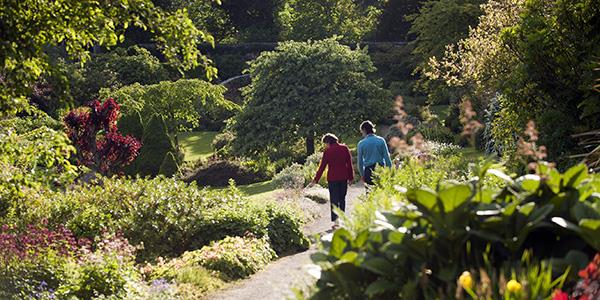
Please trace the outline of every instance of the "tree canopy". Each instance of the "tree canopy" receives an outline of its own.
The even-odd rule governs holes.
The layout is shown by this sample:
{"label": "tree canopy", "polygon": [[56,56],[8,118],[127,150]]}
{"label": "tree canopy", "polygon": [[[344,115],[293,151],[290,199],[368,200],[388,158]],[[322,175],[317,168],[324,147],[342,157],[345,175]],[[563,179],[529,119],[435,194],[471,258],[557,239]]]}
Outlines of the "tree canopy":
{"label": "tree canopy", "polygon": [[252,62],[247,72],[252,76],[252,83],[244,92],[246,102],[243,111],[236,116],[233,128],[237,135],[234,147],[245,154],[261,154],[297,143],[301,138],[305,139],[308,154],[314,152],[314,136],[332,131],[338,134],[346,134],[357,131],[357,127],[363,119],[377,119],[386,116],[391,108],[391,95],[377,83],[368,79],[366,75],[375,70],[365,48],[353,50],[334,39],[326,39],[321,41],[299,42],[284,42],[279,44],[275,51],[265,52]]}
{"label": "tree canopy", "polygon": [[376,25],[381,11],[374,6],[370,6],[364,7],[352,0],[289,0],[284,2],[281,10],[278,14],[278,22],[281,27],[281,36],[283,40],[288,40],[305,41],[311,39],[315,40],[320,39],[329,38],[335,35],[341,36],[343,41],[348,42],[358,42],[374,31]]}
{"label": "tree canopy", "polygon": [[26,107],[25,95],[29,92],[31,86],[42,74],[52,72],[46,49],[53,46],[63,47],[73,60],[84,62],[88,59],[90,48],[97,45],[109,47],[123,41],[125,30],[130,26],[139,27],[154,33],[154,38],[166,59],[183,69],[194,67],[202,63],[206,66],[207,75],[214,76],[216,71],[210,64],[210,60],[201,54],[196,46],[199,41],[212,42],[212,36],[196,28],[183,9],[168,13],[154,6],[151,0],[80,1],[62,0],[23,0],[19,1],[1,0],[0,5],[0,30],[2,37],[0,44],[0,114],[12,114]]}

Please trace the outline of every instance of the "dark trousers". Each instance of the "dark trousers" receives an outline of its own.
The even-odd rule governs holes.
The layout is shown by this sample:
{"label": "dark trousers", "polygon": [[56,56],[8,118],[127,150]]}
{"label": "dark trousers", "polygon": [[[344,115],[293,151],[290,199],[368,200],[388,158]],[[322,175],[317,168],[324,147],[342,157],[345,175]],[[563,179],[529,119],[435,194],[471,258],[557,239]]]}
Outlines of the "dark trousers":
{"label": "dark trousers", "polygon": [[373,164],[375,165],[367,166],[365,167],[364,176],[364,182],[368,185],[373,185],[373,172],[376,167],[379,164]]}
{"label": "dark trousers", "polygon": [[335,206],[345,212],[345,199],[347,192],[347,181],[334,181],[328,183],[329,192],[330,196],[331,210],[331,221],[335,221],[338,217],[334,212],[333,206]]}

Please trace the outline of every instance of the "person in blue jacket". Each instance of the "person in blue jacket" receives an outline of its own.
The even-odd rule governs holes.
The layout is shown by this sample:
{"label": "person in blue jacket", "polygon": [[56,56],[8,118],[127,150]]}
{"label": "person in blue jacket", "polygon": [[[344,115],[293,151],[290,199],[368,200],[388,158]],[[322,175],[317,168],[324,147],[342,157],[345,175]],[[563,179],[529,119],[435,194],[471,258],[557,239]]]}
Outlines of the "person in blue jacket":
{"label": "person in blue jacket", "polygon": [[377,166],[391,167],[392,165],[388,148],[385,139],[375,134],[375,126],[372,122],[367,120],[361,123],[360,129],[364,138],[358,143],[357,150],[357,160],[359,172],[362,180],[367,186],[373,185],[373,172]]}

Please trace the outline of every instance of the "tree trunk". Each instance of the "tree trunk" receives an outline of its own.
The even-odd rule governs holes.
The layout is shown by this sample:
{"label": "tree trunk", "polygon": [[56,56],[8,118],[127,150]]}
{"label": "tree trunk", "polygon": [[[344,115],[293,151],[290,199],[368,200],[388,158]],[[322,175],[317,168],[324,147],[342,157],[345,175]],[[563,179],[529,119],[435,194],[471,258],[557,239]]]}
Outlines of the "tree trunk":
{"label": "tree trunk", "polygon": [[315,150],[315,148],[314,135],[311,134],[306,137],[306,146],[307,156],[314,154]]}

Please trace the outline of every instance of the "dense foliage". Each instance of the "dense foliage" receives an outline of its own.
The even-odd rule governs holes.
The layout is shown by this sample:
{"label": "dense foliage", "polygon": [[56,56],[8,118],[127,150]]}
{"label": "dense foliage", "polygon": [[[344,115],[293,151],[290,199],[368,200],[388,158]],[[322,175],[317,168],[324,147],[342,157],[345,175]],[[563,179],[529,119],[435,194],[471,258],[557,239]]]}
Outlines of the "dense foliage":
{"label": "dense foliage", "polygon": [[154,84],[162,81],[176,78],[168,65],[160,62],[158,58],[154,56],[146,49],[137,46],[133,46],[126,49],[122,48],[117,48],[106,53],[92,55],[89,61],[82,66],[77,64],[69,65],[65,67],[70,81],[70,92],[74,100],[78,103],[84,104],[91,99],[98,99],[100,88],[106,88],[115,89],[136,83],[144,85]]}
{"label": "dense foliage", "polygon": [[[599,188],[597,176],[588,174],[585,166],[580,165],[561,173],[540,163],[538,175],[527,175],[514,179],[487,165],[478,170],[479,177],[464,183],[450,182],[438,184],[435,190],[426,187],[405,189],[386,181],[379,181],[382,185],[394,187],[399,198],[390,209],[378,212],[376,221],[366,228],[351,232],[345,229],[336,231],[331,241],[325,243],[326,251],[313,257],[321,272],[315,299],[350,298],[357,296],[371,298],[434,298],[455,295],[456,281],[462,271],[497,266],[515,267],[519,257],[528,249],[538,258],[565,259],[566,264],[578,264],[581,257],[585,258],[599,249],[599,202],[595,194]],[[490,185],[482,181],[487,176],[499,176],[506,184]],[[545,246],[557,240],[564,241],[551,248]],[[551,289],[545,291],[549,297]]]}
{"label": "dense foliage", "polygon": [[0,111],[2,115],[14,113],[24,108],[26,103],[25,96],[30,92],[31,86],[41,75],[52,72],[48,55],[45,50],[49,47],[63,45],[65,50],[73,59],[85,62],[89,57],[89,48],[95,45],[112,47],[124,39],[124,32],[129,26],[147,29],[154,34],[154,39],[167,59],[182,68],[189,68],[203,63],[207,68],[207,72],[211,77],[215,72],[214,68],[209,66],[210,62],[205,56],[201,55],[197,47],[199,41],[212,42],[212,37],[196,28],[183,10],[168,13],[154,6],[150,0],[104,2],[84,1],[38,1],[28,0],[3,2],[0,11],[0,17],[3,21],[2,28],[3,42],[0,47],[0,57],[2,73],[0,96]]}
{"label": "dense foliage", "polygon": [[67,130],[67,135],[76,148],[78,163],[104,175],[111,175],[119,172],[136,158],[139,152],[141,146],[140,142],[131,136],[124,136],[119,133],[117,125],[120,106],[114,99],[110,98],[102,103],[97,100],[90,103],[89,107],[76,109],[70,112],[64,119]]}
{"label": "dense foliage", "polygon": [[[246,102],[243,111],[236,116],[233,128],[237,137],[233,146],[241,153],[255,155],[280,151],[295,145],[298,140],[304,139],[308,154],[314,153],[314,137],[329,131],[339,134],[354,132],[361,121],[370,118],[376,120],[387,115],[391,98],[377,83],[368,79],[367,75],[375,69],[364,49],[353,50],[340,44],[334,38],[320,41],[308,42],[286,42],[279,44],[275,51],[264,52],[252,62],[248,71],[252,78],[252,83],[245,91]],[[277,129],[277,134],[272,133]]]}
{"label": "dense foliage", "polygon": [[286,0],[282,6],[282,8],[278,13],[278,22],[281,29],[281,36],[282,40],[291,40],[298,41],[317,40],[329,38],[338,34],[344,42],[360,42],[369,34],[373,32],[381,11],[372,5],[367,8],[362,7],[357,1],[349,0]]}
{"label": "dense foliage", "polygon": [[[174,256],[189,250],[194,250],[226,236],[242,236],[248,231],[258,237],[269,236],[273,247],[277,252],[305,248],[307,241],[301,230],[302,221],[293,215],[297,212],[268,204],[254,205],[242,197],[236,189],[221,191],[200,190],[195,184],[187,184],[181,181],[158,177],[154,179],[139,179],[135,180],[102,178],[103,186],[86,185],[78,186],[65,192],[46,192],[31,196],[29,201],[22,205],[18,215],[5,221],[20,224],[35,223],[45,219],[51,227],[63,224],[78,237],[94,238],[104,232],[121,232],[134,245],[145,245],[138,255],[138,260],[152,259],[158,256]],[[279,229],[271,230],[276,221]],[[279,245],[289,246],[284,248]]]}
{"label": "dense foliage", "polygon": [[75,152],[75,148],[71,145],[67,136],[60,128],[60,122],[53,120],[41,112],[36,118],[12,118],[0,120],[0,219],[17,211],[24,198],[33,191],[39,189],[54,188],[67,185],[80,173],[77,167],[72,164],[70,159]]}
{"label": "dense foliage", "polygon": [[[594,64],[599,52],[598,41],[600,37],[597,19],[600,12],[600,5],[594,1],[561,0],[553,1],[516,1],[490,1],[482,6],[485,14],[480,18],[479,25],[471,30],[468,37],[449,48],[443,58],[432,60],[430,64],[432,71],[426,75],[432,79],[442,79],[449,85],[459,87],[476,100],[475,104],[484,107],[497,98],[498,108],[491,123],[492,136],[497,144],[505,150],[505,156],[514,153],[515,146],[514,134],[529,120],[535,120],[541,130],[540,143],[549,145],[549,157],[563,161],[574,146],[569,135],[579,131],[598,127],[597,106],[599,95],[591,90],[595,80]],[[495,97],[500,92],[501,97]]]}
{"label": "dense foliage", "polygon": [[166,121],[169,135],[173,135],[181,131],[192,129],[217,130],[223,127],[226,120],[233,116],[239,109],[238,105],[223,98],[224,87],[196,79],[181,79],[174,82],[163,81],[157,84],[147,85],[135,84],[115,90],[104,89],[100,91],[101,96],[110,96],[119,99],[123,106],[123,113],[126,117],[131,114],[139,113],[142,119],[142,124],[147,124],[154,114],[161,117]]}

